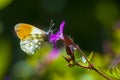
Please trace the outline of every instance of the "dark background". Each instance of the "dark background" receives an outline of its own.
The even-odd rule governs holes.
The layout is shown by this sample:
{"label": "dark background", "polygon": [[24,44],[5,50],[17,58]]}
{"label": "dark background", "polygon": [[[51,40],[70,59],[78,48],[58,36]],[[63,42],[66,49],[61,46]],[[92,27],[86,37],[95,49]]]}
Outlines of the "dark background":
{"label": "dark background", "polygon": [[[75,43],[79,44],[81,47],[90,51],[92,50],[101,51],[101,44],[104,39],[109,39],[110,31],[112,25],[108,25],[110,24],[112,24],[119,19],[119,1],[115,1],[109,0],[110,1],[104,0],[97,1],[95,0],[74,0],[76,1],[68,0],[28,0],[14,0],[14,1],[0,12],[1,20],[3,23],[4,21],[4,30],[3,35],[7,34],[6,35],[7,37],[14,38],[15,40],[14,31],[14,25],[18,23],[28,23],[36,26],[39,25],[38,27],[40,26],[47,31],[51,19],[54,20],[55,24],[55,28],[58,28],[61,21],[63,20],[66,22],[65,33],[66,34],[71,36],[75,41]],[[107,20],[102,21],[99,20],[99,16],[101,18],[106,18],[107,17],[109,21],[105,21]],[[108,27],[107,29],[109,29],[107,34],[106,30],[106,27]],[[114,22],[110,22],[110,20]],[[111,23],[106,23],[109,22]],[[117,8],[117,12],[116,10]],[[105,12],[106,10],[106,14]],[[9,32],[9,36],[8,34]]]}

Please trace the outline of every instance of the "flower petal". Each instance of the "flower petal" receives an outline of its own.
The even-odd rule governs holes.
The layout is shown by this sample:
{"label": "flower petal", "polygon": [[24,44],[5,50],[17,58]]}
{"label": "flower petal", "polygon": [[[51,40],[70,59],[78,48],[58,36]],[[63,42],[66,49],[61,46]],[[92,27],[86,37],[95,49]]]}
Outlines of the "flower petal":
{"label": "flower petal", "polygon": [[60,34],[63,34],[64,27],[65,23],[63,20],[62,23],[60,25]]}
{"label": "flower petal", "polygon": [[48,54],[47,59],[48,61],[52,61],[58,58],[60,54],[59,55],[60,51],[60,50],[56,48],[55,48]]}
{"label": "flower petal", "polygon": [[53,47],[56,47],[56,42],[61,39],[64,39],[63,33],[65,22],[63,20],[60,25],[60,30],[55,33],[56,34],[52,33],[50,34],[49,41],[51,43],[55,46]]}

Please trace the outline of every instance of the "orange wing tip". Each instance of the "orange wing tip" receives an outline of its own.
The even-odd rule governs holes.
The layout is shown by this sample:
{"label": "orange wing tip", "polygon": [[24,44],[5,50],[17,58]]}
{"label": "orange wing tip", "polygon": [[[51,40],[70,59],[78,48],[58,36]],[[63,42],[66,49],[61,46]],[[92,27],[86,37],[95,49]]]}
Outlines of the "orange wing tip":
{"label": "orange wing tip", "polygon": [[16,24],[14,28],[17,34],[17,35],[20,39],[24,39],[28,37],[29,35],[29,33],[30,35],[34,27],[31,25],[23,23],[18,23],[17,26]]}

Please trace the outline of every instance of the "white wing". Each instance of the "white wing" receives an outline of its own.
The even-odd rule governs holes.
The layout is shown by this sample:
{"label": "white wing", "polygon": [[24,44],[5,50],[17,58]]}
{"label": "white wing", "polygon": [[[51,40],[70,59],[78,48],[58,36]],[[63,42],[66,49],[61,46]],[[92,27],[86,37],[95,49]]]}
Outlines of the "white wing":
{"label": "white wing", "polygon": [[24,40],[21,40],[20,43],[21,49],[28,54],[33,54],[38,50],[39,50],[42,45],[45,41],[45,37],[46,39],[45,35],[39,34],[31,34],[30,37]]}

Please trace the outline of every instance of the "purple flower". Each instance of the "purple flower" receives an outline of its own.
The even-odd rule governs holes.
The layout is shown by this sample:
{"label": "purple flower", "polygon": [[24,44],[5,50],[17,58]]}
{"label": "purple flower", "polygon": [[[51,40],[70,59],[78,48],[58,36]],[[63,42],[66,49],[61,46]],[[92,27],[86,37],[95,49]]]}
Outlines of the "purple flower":
{"label": "purple flower", "polygon": [[52,43],[53,43],[54,47],[56,46],[56,42],[59,40],[63,40],[64,38],[63,33],[65,22],[63,20],[62,23],[60,25],[60,29],[57,33],[56,31],[56,34],[51,33],[50,35],[49,42]]}
{"label": "purple flower", "polygon": [[59,31],[58,31],[54,34],[55,33],[51,33],[49,37],[49,42],[53,44],[54,46],[53,50],[51,50],[51,51],[47,57],[48,61],[51,61],[55,59],[59,56],[60,51],[56,46],[56,42],[59,40],[63,40],[64,38],[63,34],[64,26],[65,22],[63,20],[60,25],[60,27]]}
{"label": "purple flower", "polygon": [[60,51],[60,50],[56,48],[53,48],[49,54],[48,53],[47,60],[49,63],[58,58],[60,54],[59,55]]}

